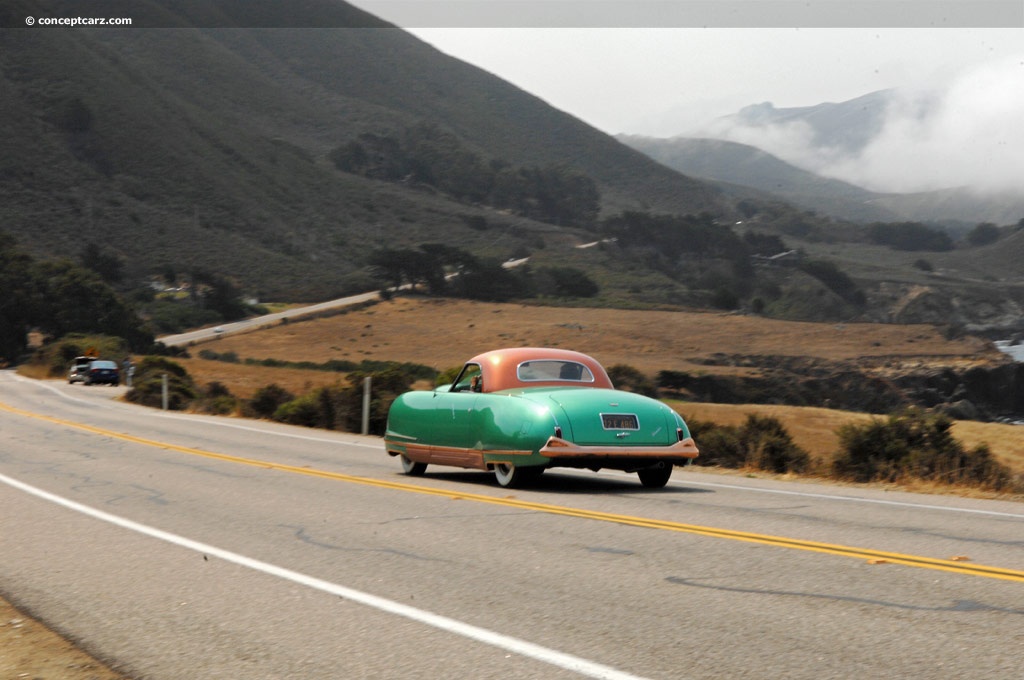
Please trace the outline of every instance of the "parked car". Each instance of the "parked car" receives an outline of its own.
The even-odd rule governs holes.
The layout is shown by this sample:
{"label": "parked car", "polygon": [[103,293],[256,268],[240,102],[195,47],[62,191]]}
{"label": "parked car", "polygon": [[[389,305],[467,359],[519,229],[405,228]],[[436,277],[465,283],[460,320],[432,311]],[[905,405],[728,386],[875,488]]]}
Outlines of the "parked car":
{"label": "parked car", "polygon": [[116,362],[105,360],[95,360],[90,363],[86,373],[85,385],[104,384],[109,384],[115,386],[120,384],[120,370]]}
{"label": "parked car", "polygon": [[497,483],[512,488],[552,467],[587,468],[595,471],[605,468],[636,472],[645,487],[658,488],[666,485],[676,464],[689,463],[699,452],[682,417],[666,405],[652,398],[615,389],[602,365],[585,354],[561,349],[517,348],[489,351],[469,360],[453,383],[428,391],[410,391],[398,397],[390,407],[385,438],[386,453],[399,457],[405,474],[422,475],[430,464],[494,471]]}
{"label": "parked car", "polygon": [[95,359],[95,357],[85,356],[77,356],[69,363],[68,380],[71,385],[77,382],[86,382],[86,376],[89,366]]}

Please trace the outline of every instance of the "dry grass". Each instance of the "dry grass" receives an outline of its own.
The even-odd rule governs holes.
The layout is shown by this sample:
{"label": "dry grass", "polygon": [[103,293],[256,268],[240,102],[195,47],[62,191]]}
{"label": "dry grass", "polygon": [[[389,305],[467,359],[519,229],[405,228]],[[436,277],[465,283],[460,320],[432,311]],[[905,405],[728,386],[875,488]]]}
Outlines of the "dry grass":
{"label": "dry grass", "polygon": [[[841,411],[822,408],[751,404],[738,405],[688,402],[672,402],[673,406],[685,417],[727,425],[743,424],[749,414],[774,417],[783,423],[795,442],[810,453],[813,458],[820,461],[831,461],[838,450],[839,440],[836,432],[842,425],[864,423],[873,418],[885,418],[862,413]],[[952,434],[971,448],[985,442],[997,458],[1017,472],[1024,474],[1024,426],[972,421],[954,421]]]}
{"label": "dry grass", "polygon": [[274,383],[294,394],[301,394],[316,388],[344,382],[344,374],[322,371],[258,366],[197,359],[174,359],[189,372],[197,386],[203,387],[214,381],[222,383],[237,397],[248,399],[261,387]]}
{"label": "dry grass", "polygon": [[1024,426],[996,423],[985,423],[973,421],[955,421],[952,431],[954,436],[967,444],[970,449],[981,443],[987,443],[993,454],[1002,462],[1018,473],[1024,474]]}
{"label": "dry grass", "polygon": [[[659,370],[741,371],[746,369],[702,365],[702,361],[715,355],[797,356],[864,361],[906,367],[926,365],[972,365],[1002,358],[990,344],[974,338],[948,340],[935,328],[923,325],[902,326],[883,324],[811,324],[716,313],[638,311],[541,307],[452,300],[401,298],[337,316],[281,325],[247,334],[222,337],[202,346],[222,353],[232,351],[240,357],[322,362],[332,359],[402,361],[424,364],[441,370],[460,365],[471,355],[500,346],[558,346],[591,353],[606,365],[627,364],[653,376]],[[684,416],[726,424],[740,424],[750,412],[780,419],[798,444],[820,461],[830,461],[839,447],[836,431],[843,423],[867,421],[867,414],[817,408],[770,405],[731,405],[686,402],[676,404]],[[244,397],[272,381],[295,393],[345,380],[340,374],[190,359],[182,362],[200,385],[217,379],[235,394]],[[955,423],[953,433],[970,447],[987,442],[995,456],[1015,470],[1024,474],[1024,427],[965,421]]]}
{"label": "dry grass", "polygon": [[239,357],[268,358],[322,362],[332,359],[405,361],[428,365],[440,370],[456,366],[477,353],[503,346],[545,346],[571,348],[591,354],[607,365],[625,363],[651,375],[661,370],[699,370],[703,361],[718,354],[812,357],[835,360],[869,360],[873,362],[968,364],[1001,357],[992,344],[973,338],[946,340],[936,327],[921,325],[861,324],[820,324],[782,321],[731,314],[544,307],[439,299],[399,298],[348,314],[277,326],[250,334],[222,337],[205,346],[219,352],[234,351]]}

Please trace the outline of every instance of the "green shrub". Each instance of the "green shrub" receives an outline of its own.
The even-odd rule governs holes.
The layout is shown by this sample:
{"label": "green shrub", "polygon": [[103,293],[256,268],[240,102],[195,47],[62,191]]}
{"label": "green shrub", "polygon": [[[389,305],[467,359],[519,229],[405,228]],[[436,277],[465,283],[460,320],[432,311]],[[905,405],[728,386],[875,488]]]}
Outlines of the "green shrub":
{"label": "green shrub", "polygon": [[[309,427],[359,432],[362,428],[364,379],[370,377],[371,387],[369,417],[369,433],[384,434],[388,412],[395,397],[410,389],[412,380],[409,373],[397,364],[382,371],[370,374],[359,372],[349,374],[346,378],[348,384],[322,387],[300,396],[281,401],[272,412],[272,419],[282,422]],[[269,386],[255,396],[248,406],[256,413],[266,412],[274,401],[288,394],[279,389],[271,390]]]}
{"label": "green shrub", "polygon": [[700,455],[694,462],[700,465],[725,467],[732,469],[741,468],[745,465],[746,453],[742,447],[739,434],[739,428],[735,426],[723,425],[694,421],[687,419],[687,424],[700,450]]}
{"label": "green shrub", "polygon": [[884,481],[928,480],[943,483],[976,486],[993,490],[1009,490],[1015,486],[1011,470],[994,459],[987,445],[981,444],[969,451],[951,435],[952,420],[941,414],[926,414],[915,408],[892,416],[886,420],[874,419],[866,424],[847,424],[839,429],[840,451],[833,463],[833,473],[840,478],[861,482]]}
{"label": "green shrub", "polygon": [[233,396],[228,388],[220,382],[215,381],[210,383],[202,390],[202,394],[194,403],[194,408],[198,411],[215,415],[228,415],[239,410],[239,401]]}
{"label": "green shrub", "polygon": [[126,395],[127,401],[157,408],[162,407],[162,393],[163,377],[166,373],[168,386],[168,409],[173,410],[183,410],[189,407],[199,395],[191,377],[181,365],[164,357],[146,356],[138,363],[133,380],[133,387]]}
{"label": "green shrub", "polygon": [[777,418],[749,414],[743,426],[719,425],[707,422],[687,420],[688,426],[701,451],[697,462],[702,465],[714,465],[730,468],[747,468],[778,473],[805,472],[810,464],[810,456],[806,451],[794,443],[787,430]]}
{"label": "green shrub", "polygon": [[644,396],[655,397],[658,391],[654,382],[634,367],[621,364],[609,366],[607,372],[613,383],[617,389],[644,395]]}
{"label": "green shrub", "polygon": [[294,395],[275,383],[273,383],[258,389],[248,403],[248,406],[254,411],[256,416],[266,418],[271,418],[282,405],[294,399]]}
{"label": "green shrub", "polygon": [[804,472],[808,467],[811,458],[806,451],[795,444],[788,432],[777,418],[750,414],[740,430],[740,439],[746,454],[746,464],[757,469],[779,473],[794,472]]}
{"label": "green shrub", "polygon": [[318,402],[316,393],[309,393],[280,405],[273,414],[273,419],[280,422],[308,427],[324,427],[320,423]]}
{"label": "green shrub", "polygon": [[241,361],[236,352],[230,351],[220,353],[210,349],[203,349],[199,351],[199,357],[205,360],[214,361],[220,361],[228,363],[240,363]]}

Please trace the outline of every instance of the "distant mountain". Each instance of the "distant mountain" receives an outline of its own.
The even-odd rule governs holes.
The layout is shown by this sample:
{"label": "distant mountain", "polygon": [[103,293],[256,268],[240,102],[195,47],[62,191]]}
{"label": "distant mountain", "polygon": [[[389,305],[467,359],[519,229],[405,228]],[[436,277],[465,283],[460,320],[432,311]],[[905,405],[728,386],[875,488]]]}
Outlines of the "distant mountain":
{"label": "distant mountain", "polygon": [[[727,214],[732,207],[719,189],[675,172],[494,76],[441,53],[416,38],[338,0],[308,0],[300,4],[260,0],[212,0],[201,3],[142,0],[128,13],[166,28],[56,30],[0,28],[0,227],[36,255],[75,257],[92,241],[126,259],[128,275],[140,278],[157,270],[201,268],[226,274],[261,297],[320,298],[364,286],[366,256],[379,246],[444,241],[502,256],[539,243],[531,228],[557,232],[557,225],[537,225],[521,217],[460,202],[431,187],[379,181],[337,170],[330,152],[366,133],[395,139],[414,126],[431,126],[456,138],[459,150],[500,166],[559,166],[590,177],[597,183],[603,213],[639,208],[681,214]],[[7,0],[0,14],[13,21],[76,7],[75,2]],[[326,29],[229,28],[230,26],[352,26]]]}
{"label": "distant mountain", "polygon": [[667,166],[690,176],[753,188],[773,195],[806,209],[853,221],[881,221],[897,219],[897,214],[878,203],[883,196],[841,181],[822,177],[796,167],[770,154],[750,146],[722,140],[678,138],[664,139],[619,135],[619,140]]}
{"label": "distant mountain", "polygon": [[813,133],[812,144],[819,147],[834,149],[848,154],[859,152],[880,132],[885,121],[887,109],[894,97],[894,90],[881,90],[847,101],[836,103],[823,103],[806,107],[776,108],[769,102],[747,106],[731,116],[726,116],[716,122],[716,126],[743,126],[751,128],[760,128],[797,123],[805,124]]}
{"label": "distant mountain", "polygon": [[[940,106],[936,93],[903,98],[894,90],[882,90],[840,103],[824,103],[808,107],[777,108],[769,102],[748,106],[734,114],[717,119],[703,130],[700,137],[682,136],[663,138],[620,136],[621,141],[676,170],[695,177],[753,188],[819,213],[860,222],[895,220],[920,221],[964,228],[983,222],[1015,225],[1024,215],[1024,190],[985,190],[966,187],[904,193],[868,190],[853,183],[824,176],[832,169],[857,167],[860,155],[877,143],[893,113],[890,107],[898,107],[900,124],[911,130],[916,122],[927,121]],[[922,123],[919,133],[931,132],[932,128]],[[914,162],[907,162],[907,173],[914,172]],[[916,148],[911,143],[906,152],[912,156]]]}

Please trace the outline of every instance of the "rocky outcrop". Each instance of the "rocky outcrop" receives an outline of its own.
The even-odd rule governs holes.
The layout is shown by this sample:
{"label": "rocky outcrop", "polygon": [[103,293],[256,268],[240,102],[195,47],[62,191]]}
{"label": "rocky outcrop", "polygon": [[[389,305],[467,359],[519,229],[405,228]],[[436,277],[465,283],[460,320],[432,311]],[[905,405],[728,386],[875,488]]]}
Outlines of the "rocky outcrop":
{"label": "rocky outcrop", "polygon": [[[921,364],[906,368],[869,362],[849,362],[791,357],[720,357],[709,363],[709,370],[698,375],[673,371],[662,371],[658,376],[659,387],[666,393],[696,401],[724,403],[758,403],[815,406],[882,414],[913,406],[946,413],[955,418],[981,420],[1024,419],[1024,364],[1008,361],[966,368]],[[756,369],[742,375],[715,372],[710,366],[719,363],[724,366]]]}
{"label": "rocky outcrop", "polygon": [[882,282],[869,295],[868,312],[864,315],[872,321],[887,323],[910,324],[920,323],[958,327],[968,332],[998,337],[1007,337],[1024,330],[1024,308],[1018,300],[1020,292],[1013,289],[997,289],[991,285],[979,285],[973,288],[960,284],[956,286],[945,286],[938,282],[928,285],[888,282]]}

